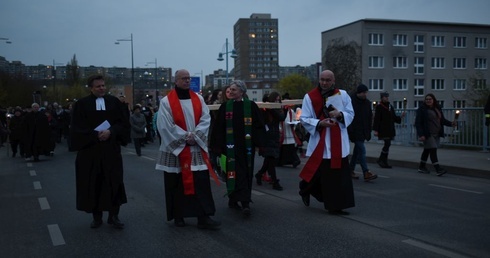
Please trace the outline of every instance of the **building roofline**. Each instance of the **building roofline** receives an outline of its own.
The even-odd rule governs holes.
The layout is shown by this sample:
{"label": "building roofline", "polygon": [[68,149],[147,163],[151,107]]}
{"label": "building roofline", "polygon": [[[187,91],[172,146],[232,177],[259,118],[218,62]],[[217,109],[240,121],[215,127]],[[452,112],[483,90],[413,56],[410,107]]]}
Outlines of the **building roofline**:
{"label": "building roofline", "polygon": [[383,22],[409,24],[415,24],[436,25],[441,25],[462,26],[487,27],[490,28],[490,24],[486,24],[466,23],[448,22],[428,21],[404,20],[388,19],[372,18],[364,18],[333,28],[328,30],[322,31],[322,34],[331,31],[357,23],[364,22]]}

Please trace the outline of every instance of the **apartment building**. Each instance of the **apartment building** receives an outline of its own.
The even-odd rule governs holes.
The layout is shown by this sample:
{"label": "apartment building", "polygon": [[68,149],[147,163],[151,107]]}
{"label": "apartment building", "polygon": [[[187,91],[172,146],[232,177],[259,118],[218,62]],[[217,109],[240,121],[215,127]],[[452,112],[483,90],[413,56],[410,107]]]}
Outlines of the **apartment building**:
{"label": "apartment building", "polygon": [[476,104],[470,95],[478,94],[479,89],[488,89],[490,80],[488,65],[490,57],[489,45],[490,41],[490,24],[473,24],[373,19],[362,19],[357,21],[322,32],[322,57],[324,56],[330,43],[340,39],[345,43],[354,42],[360,47],[360,65],[362,82],[369,87],[371,100],[379,100],[379,92],[386,91],[390,92],[390,99],[396,108],[402,108],[404,98],[407,99],[408,108],[416,108],[421,104],[425,94],[433,92],[443,107],[454,108],[472,107]]}

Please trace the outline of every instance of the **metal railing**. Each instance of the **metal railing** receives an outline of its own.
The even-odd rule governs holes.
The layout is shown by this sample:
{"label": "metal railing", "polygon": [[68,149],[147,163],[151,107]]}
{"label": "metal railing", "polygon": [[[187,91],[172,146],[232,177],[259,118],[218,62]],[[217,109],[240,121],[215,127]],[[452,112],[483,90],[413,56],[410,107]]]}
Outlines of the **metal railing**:
{"label": "metal railing", "polygon": [[[478,148],[484,151],[490,151],[489,136],[489,130],[488,126],[485,126],[485,116],[483,108],[464,108],[460,109],[450,108],[444,108],[443,111],[445,118],[451,121],[455,121],[455,114],[456,110],[460,111],[456,127],[444,127],[445,138],[441,138],[441,145],[446,146]],[[411,146],[423,144],[418,139],[415,126],[416,109],[406,109],[406,115],[402,120],[402,124],[395,124],[396,134],[393,144]],[[373,134],[372,139],[376,142],[378,139]],[[400,115],[403,110],[397,110],[397,114]]]}

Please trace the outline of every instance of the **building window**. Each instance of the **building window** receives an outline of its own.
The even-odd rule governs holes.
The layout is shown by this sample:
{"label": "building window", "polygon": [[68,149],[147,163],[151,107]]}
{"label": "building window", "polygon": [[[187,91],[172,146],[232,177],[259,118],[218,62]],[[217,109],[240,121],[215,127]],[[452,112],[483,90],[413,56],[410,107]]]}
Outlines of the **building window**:
{"label": "building window", "polygon": [[456,69],[466,69],[466,58],[454,58],[453,61],[453,68]]}
{"label": "building window", "polygon": [[487,38],[476,37],[475,40],[475,48],[482,49],[487,49]]}
{"label": "building window", "polygon": [[454,48],[466,48],[466,37],[465,37],[457,36],[459,37],[454,37]]}
{"label": "building window", "polygon": [[432,46],[433,47],[445,47],[445,40],[444,36],[432,36],[432,42],[431,40]]}
{"label": "building window", "polygon": [[368,45],[384,45],[384,39],[383,34],[373,33],[371,33],[369,34]]}
{"label": "building window", "polygon": [[431,89],[434,90],[444,90],[445,88],[444,83],[444,79],[432,79],[431,84]]}
{"label": "building window", "polygon": [[407,35],[403,34],[394,34],[393,37],[393,46],[407,46]]}
{"label": "building window", "polygon": [[368,67],[371,68],[384,68],[384,58],[381,56],[370,56],[369,58],[369,62]]}
{"label": "building window", "polygon": [[399,110],[403,109],[403,101],[393,101],[393,103],[392,103],[395,109],[395,110]]}
{"label": "building window", "polygon": [[422,105],[424,101],[418,100],[419,101],[414,101],[414,108],[417,109],[421,106],[422,106]]}
{"label": "building window", "polygon": [[475,85],[474,86],[475,89],[480,90],[485,90],[487,88],[486,83],[486,79],[478,79],[474,80]]}
{"label": "building window", "polygon": [[393,68],[407,68],[408,66],[407,57],[393,57]]}
{"label": "building window", "polygon": [[424,96],[424,79],[415,79],[414,82],[414,96]]}
{"label": "building window", "polygon": [[415,57],[414,60],[414,74],[419,75],[425,74],[424,73],[424,57]]}
{"label": "building window", "polygon": [[396,90],[408,90],[408,80],[406,79],[394,79],[393,82],[393,89]]}
{"label": "building window", "polygon": [[424,51],[424,36],[422,35],[415,35],[414,38],[414,52],[417,53],[423,53]]}
{"label": "building window", "polygon": [[455,90],[466,90],[466,80],[464,79],[454,79],[454,83],[453,88]]}
{"label": "building window", "polygon": [[383,80],[384,79],[369,79],[369,90],[371,90],[380,91],[384,89]]}
{"label": "building window", "polygon": [[454,100],[453,103],[453,108],[463,108],[467,107],[465,105],[465,100]]}
{"label": "building window", "polygon": [[487,59],[485,58],[475,58],[475,69],[487,69]]}
{"label": "building window", "polygon": [[433,57],[431,60],[431,67],[434,69],[444,69],[445,67],[445,59],[442,57]]}

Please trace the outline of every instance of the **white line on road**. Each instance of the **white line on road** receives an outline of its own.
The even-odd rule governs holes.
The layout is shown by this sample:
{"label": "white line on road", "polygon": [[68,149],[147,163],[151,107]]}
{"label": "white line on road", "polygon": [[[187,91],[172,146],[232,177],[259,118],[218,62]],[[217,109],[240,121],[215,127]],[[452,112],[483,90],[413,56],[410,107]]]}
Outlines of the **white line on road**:
{"label": "white line on road", "polygon": [[30,170],[29,172],[30,176],[36,176],[37,175],[35,170]]}
{"label": "white line on road", "polygon": [[42,189],[41,184],[39,181],[35,181],[34,183],[33,181],[33,185],[35,190],[39,190]]}
{"label": "white line on road", "polygon": [[467,257],[462,255],[434,246],[430,245],[417,241],[411,239],[407,239],[402,241],[403,242],[410,245],[429,251],[448,257],[453,258],[462,258]]}
{"label": "white line on road", "polygon": [[57,224],[53,224],[51,225],[47,225],[48,229],[52,242],[54,246],[63,245],[65,244],[65,241]]}
{"label": "white line on road", "polygon": [[50,206],[48,202],[46,197],[42,197],[38,198],[39,203],[41,208],[41,210],[45,210],[50,209]]}
{"label": "white line on road", "polygon": [[255,195],[260,196],[264,195],[264,193],[258,191],[252,190],[251,193]]}
{"label": "white line on road", "polygon": [[456,188],[440,185],[432,184],[428,184],[435,187],[436,187],[448,189],[460,191],[472,193],[479,194],[483,194],[483,192],[473,191],[464,189]]}
{"label": "white line on road", "polygon": [[143,158],[153,161],[155,161],[155,159],[153,158],[148,157],[144,156],[140,156]]}

